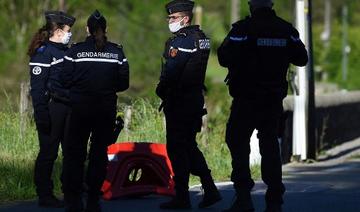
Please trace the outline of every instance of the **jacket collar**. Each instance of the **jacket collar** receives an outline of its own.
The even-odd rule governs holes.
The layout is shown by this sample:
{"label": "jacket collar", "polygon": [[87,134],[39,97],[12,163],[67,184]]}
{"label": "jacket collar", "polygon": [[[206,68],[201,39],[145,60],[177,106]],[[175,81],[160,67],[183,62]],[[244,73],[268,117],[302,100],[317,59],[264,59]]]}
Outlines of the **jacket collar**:
{"label": "jacket collar", "polygon": [[48,40],[47,42],[46,40],[46,44],[49,45],[53,46],[58,49],[62,50],[66,50],[68,48],[66,44],[53,42]]}
{"label": "jacket collar", "polygon": [[191,25],[187,26],[179,30],[176,34],[176,35],[183,34],[183,33],[188,34],[190,32],[194,31],[198,31],[200,30],[200,26],[198,25]]}
{"label": "jacket collar", "polygon": [[95,42],[95,38],[94,37],[90,35],[91,36],[87,36],[85,40],[85,42],[91,42],[91,43]]}

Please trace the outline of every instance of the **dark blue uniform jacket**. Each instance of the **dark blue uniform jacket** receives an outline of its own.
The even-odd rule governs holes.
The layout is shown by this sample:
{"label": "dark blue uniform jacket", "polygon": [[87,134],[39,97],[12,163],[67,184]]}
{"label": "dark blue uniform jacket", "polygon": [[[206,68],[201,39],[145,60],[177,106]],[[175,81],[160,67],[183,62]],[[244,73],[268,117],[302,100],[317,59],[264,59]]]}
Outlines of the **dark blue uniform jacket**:
{"label": "dark blue uniform jacket", "polygon": [[163,101],[164,110],[165,114],[178,114],[179,116],[200,117],[204,114],[203,105],[204,107],[204,101],[203,92],[205,88],[204,83],[208,60],[210,52],[210,39],[200,30],[199,26],[193,25],[184,28],[178,31],[175,35],[166,42],[165,49],[163,56],[166,61],[162,69],[160,80],[156,90],[157,94]]}
{"label": "dark blue uniform jacket", "polygon": [[299,66],[306,66],[308,59],[307,52],[304,45],[300,39],[298,31],[289,23],[278,17],[273,9],[267,8],[262,8],[256,10],[251,16],[234,24],[230,32],[218,50],[219,64],[229,69],[228,81],[230,94],[234,97],[247,97],[262,96],[285,97],[287,93],[287,72],[290,63]]}
{"label": "dark blue uniform jacket", "polygon": [[35,119],[37,123],[49,124],[49,115],[48,102],[50,98],[58,98],[64,101],[67,101],[69,97],[68,94],[68,90],[64,88],[60,82],[60,75],[62,71],[64,59],[65,52],[67,49],[66,45],[61,44],[48,41],[38,49],[35,55],[31,57],[29,65],[30,65],[30,79],[31,91],[30,91],[33,103]]}
{"label": "dark blue uniform jacket", "polygon": [[189,26],[182,29],[166,42],[165,49],[163,56],[166,61],[162,70],[159,83],[156,91],[158,96],[164,100],[170,101],[173,100],[180,100],[183,95],[201,95],[204,88],[205,75],[210,51],[210,40],[199,28],[199,26]]}
{"label": "dark blue uniform jacket", "polygon": [[96,51],[94,38],[90,36],[85,41],[74,45],[66,53],[64,64],[64,70],[62,75],[62,80],[65,87],[70,88],[70,98],[72,102],[91,101],[95,101],[100,98],[112,97],[116,96],[116,92],[123,91],[129,87],[129,67],[127,59],[124,54],[122,46],[109,42],[106,43],[104,50],[100,52]]}

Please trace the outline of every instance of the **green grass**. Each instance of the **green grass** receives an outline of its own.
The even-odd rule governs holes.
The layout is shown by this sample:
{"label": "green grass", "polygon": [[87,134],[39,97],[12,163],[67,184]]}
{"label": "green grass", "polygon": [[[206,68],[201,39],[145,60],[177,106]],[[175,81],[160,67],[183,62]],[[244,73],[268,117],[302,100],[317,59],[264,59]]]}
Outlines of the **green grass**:
{"label": "green grass", "polygon": [[[26,118],[24,121],[26,125],[26,128],[23,133],[20,133],[20,119],[19,114],[12,111],[5,112],[0,112],[0,171],[1,175],[0,182],[0,203],[16,200],[20,200],[31,199],[35,197],[35,192],[33,182],[33,174],[34,162],[37,155],[38,145],[36,131],[33,124],[30,119]],[[60,165],[60,161],[57,161],[54,172],[55,182],[55,189],[56,193],[60,193],[59,188],[60,186],[59,175],[61,167]]]}
{"label": "green grass", "polygon": [[[0,171],[1,175],[0,182],[0,204],[4,204],[12,201],[34,199],[36,198],[35,188],[33,184],[33,169],[38,150],[38,142],[37,133],[32,118],[25,118],[24,122],[26,127],[22,135],[20,132],[20,114],[9,107],[0,113]],[[208,100],[209,107],[208,128],[207,133],[202,133],[198,134],[198,140],[199,146],[206,158],[209,166],[216,181],[229,181],[231,172],[231,158],[227,147],[224,141],[225,131],[225,127],[228,115],[229,101],[216,102],[218,98]],[[164,115],[157,110],[160,103],[157,99],[137,99],[132,101],[132,113],[131,120],[128,131],[123,131],[117,141],[125,141],[165,143]],[[61,195],[59,175],[61,170],[61,153],[59,153],[59,157],[55,165],[53,174],[55,186],[55,194]],[[252,167],[253,178],[258,179],[260,175],[259,171],[259,167]],[[190,184],[192,185],[200,183],[198,177],[191,177]],[[218,92],[217,89],[224,89],[216,87],[209,92]],[[126,105],[120,105],[119,109],[123,110]]]}
{"label": "green grass", "polygon": [[353,160],[357,159],[356,160],[359,159],[360,159],[360,154],[358,154],[351,156],[350,159],[355,159]]}

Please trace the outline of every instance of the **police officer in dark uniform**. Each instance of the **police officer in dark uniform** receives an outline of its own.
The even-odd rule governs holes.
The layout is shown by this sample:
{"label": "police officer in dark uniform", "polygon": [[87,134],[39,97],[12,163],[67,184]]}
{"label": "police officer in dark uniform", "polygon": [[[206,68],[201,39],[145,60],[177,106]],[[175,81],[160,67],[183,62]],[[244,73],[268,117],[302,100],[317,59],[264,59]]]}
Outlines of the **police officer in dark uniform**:
{"label": "police officer in dark uniform", "polygon": [[272,0],[249,0],[251,16],[234,24],[230,32],[218,50],[218,58],[221,65],[228,68],[229,72],[227,79],[230,94],[233,98],[230,117],[227,124],[226,140],[232,156],[232,165],[233,169],[231,178],[237,193],[237,198],[233,205],[227,211],[255,211],[251,199],[250,192],[254,185],[249,168],[250,138],[254,129],[258,129],[258,134],[261,157],[261,167],[262,179],[268,187],[266,194],[266,211],[281,211],[281,206],[283,202],[282,196],[285,190],[282,180],[282,165],[277,137],[280,119],[283,112],[282,102],[287,93],[288,84],[286,78],[290,63],[299,66],[306,66],[308,59],[306,49],[299,37],[298,31],[289,23],[278,17],[272,8],[273,4]]}
{"label": "police officer in dark uniform", "polygon": [[63,65],[63,58],[69,41],[71,37],[70,29],[76,19],[60,11],[50,11],[45,13],[46,25],[35,34],[29,47],[28,54],[30,58],[31,94],[33,103],[35,120],[38,132],[40,150],[35,163],[35,179],[36,191],[39,198],[38,206],[45,207],[62,207],[63,203],[56,198],[53,194],[53,184],[51,177],[54,164],[58,154],[58,150],[60,141],[64,147],[63,143],[69,117],[70,109],[68,105],[68,90],[64,88],[60,82],[59,74],[61,73]]}
{"label": "police officer in dark uniform", "polygon": [[161,204],[159,208],[166,209],[186,209],[191,207],[189,196],[188,185],[189,177],[190,173],[199,176],[205,192],[203,200],[199,205],[200,209],[210,206],[219,201],[221,197],[215,185],[204,157],[202,153],[197,146],[196,139],[196,134],[200,131],[202,123],[202,117],[205,113],[203,95],[205,74],[210,51],[210,41],[206,36],[199,28],[199,26],[191,25],[192,13],[194,2],[186,0],[173,0],[165,6],[168,13],[169,27],[174,36],[166,42],[165,50],[163,55],[166,61],[164,65],[156,91],[157,95],[163,100],[162,106],[166,117],[167,151],[175,174],[174,179],[175,183],[176,195],[171,201]]}
{"label": "police officer in dark uniform", "polygon": [[64,157],[64,188],[65,206],[67,211],[81,211],[83,207],[82,204],[82,189],[84,173],[84,164],[87,157],[87,145],[91,134],[90,148],[88,157],[89,161],[86,175],[86,183],[88,187],[88,193],[85,211],[101,211],[99,200],[101,193],[101,189],[106,173],[107,161],[107,146],[113,142],[114,127],[116,115],[117,92],[124,91],[129,88],[129,66],[121,46],[107,41],[106,34],[107,27],[105,17],[97,10],[88,18],[87,25],[88,36],[85,41],[72,46],[66,53],[62,78],[65,86],[70,88],[70,99],[72,111],[70,121],[69,134],[69,138]]}

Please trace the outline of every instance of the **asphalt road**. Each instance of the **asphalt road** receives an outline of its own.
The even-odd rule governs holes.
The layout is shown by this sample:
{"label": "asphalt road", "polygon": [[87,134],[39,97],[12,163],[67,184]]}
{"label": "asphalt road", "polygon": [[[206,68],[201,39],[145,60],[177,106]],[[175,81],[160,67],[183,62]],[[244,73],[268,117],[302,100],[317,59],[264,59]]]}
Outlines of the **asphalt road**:
{"label": "asphalt road", "polygon": [[[360,159],[349,159],[344,152],[348,153],[348,149],[354,149],[358,154],[360,147],[358,144],[359,140],[351,146],[348,144],[350,148],[342,147],[331,151],[328,159],[324,158],[321,162],[310,164],[289,164],[283,167],[284,177],[284,182],[287,189],[284,199],[283,211],[288,212],[360,212]],[[167,201],[169,197],[155,196],[148,196],[143,198],[131,199],[122,199],[111,201],[103,201],[103,212],[118,211],[132,211],[136,212],[145,211],[149,212],[156,211],[160,211],[157,206],[162,202]],[[229,206],[234,199],[234,192],[231,183],[217,183],[223,197],[222,201],[210,208],[201,210],[197,209],[197,205],[201,198],[201,192],[198,186],[191,188],[191,195],[193,208],[192,211],[221,211]],[[63,211],[63,209],[41,209],[37,207],[36,202],[32,201],[15,203],[9,205],[4,205],[0,206],[0,212],[22,212],[26,211],[33,212],[54,212]],[[252,192],[252,196],[257,212],[263,211],[265,207],[264,200],[264,194],[266,190],[266,186],[261,182],[257,182]]]}

